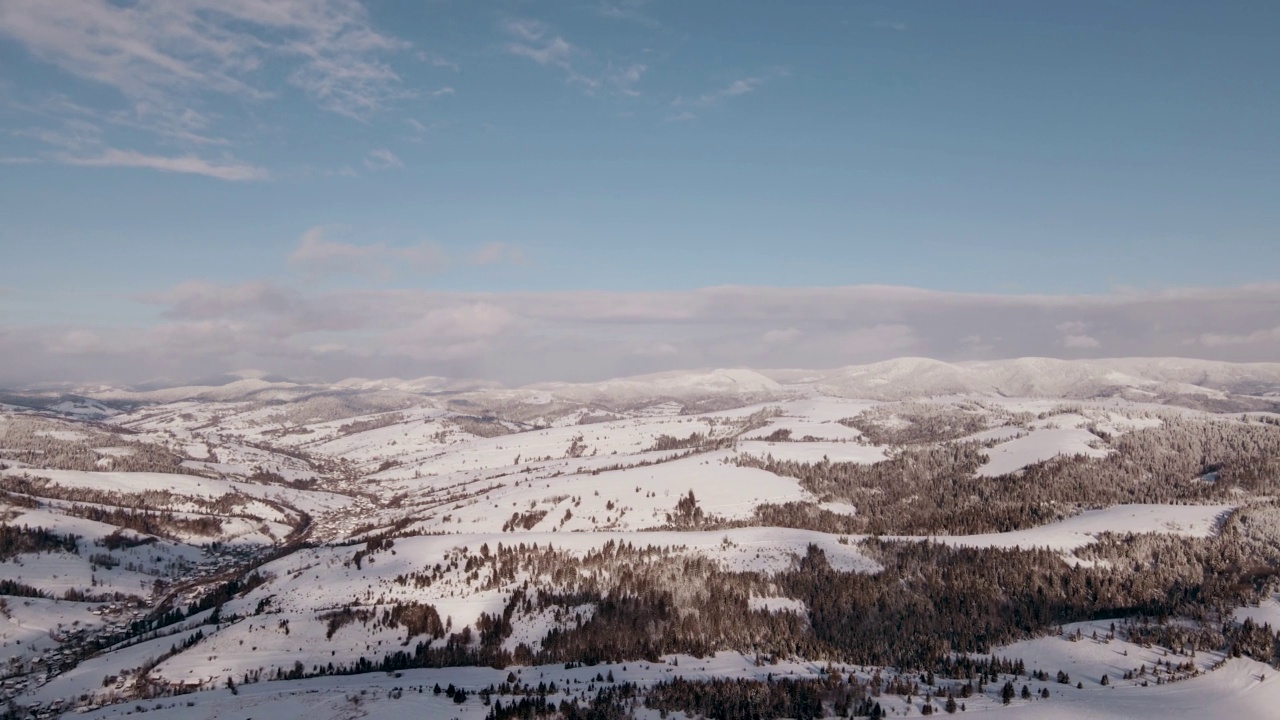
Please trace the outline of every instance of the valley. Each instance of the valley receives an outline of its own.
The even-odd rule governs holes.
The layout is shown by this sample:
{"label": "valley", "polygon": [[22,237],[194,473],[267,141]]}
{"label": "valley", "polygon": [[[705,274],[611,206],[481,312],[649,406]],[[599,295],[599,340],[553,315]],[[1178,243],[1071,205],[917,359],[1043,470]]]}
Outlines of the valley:
{"label": "valley", "polygon": [[1146,717],[1201,703],[1244,716],[1280,698],[1268,668],[1280,661],[1274,607],[1280,586],[1280,367],[1171,360],[1055,361],[1037,359],[959,365],[910,359],[824,372],[726,370],[518,388],[450,386],[442,381],[351,381],[315,384],[253,380],[144,391],[104,387],[6,393],[0,421],[0,664],[0,688],[8,717],[50,717],[74,710],[105,718],[144,710],[175,718],[322,712],[335,717],[749,717],[783,717],[910,716],[957,711],[981,717]]}

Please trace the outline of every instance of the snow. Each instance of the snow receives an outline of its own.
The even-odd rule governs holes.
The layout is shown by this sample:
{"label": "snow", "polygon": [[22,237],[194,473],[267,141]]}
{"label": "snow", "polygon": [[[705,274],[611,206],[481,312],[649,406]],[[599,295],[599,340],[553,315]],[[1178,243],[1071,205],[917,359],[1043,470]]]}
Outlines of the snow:
{"label": "snow", "polygon": [[328,492],[299,490],[277,486],[209,478],[186,474],[131,472],[93,472],[46,469],[31,471],[12,468],[1,472],[8,475],[19,475],[26,472],[38,477],[44,477],[61,486],[121,493],[136,493],[163,488],[176,495],[210,499],[216,499],[229,494],[239,493],[252,498],[277,499],[309,513],[317,513],[346,506],[351,501],[349,497]]}
{"label": "snow", "polygon": [[[644,687],[676,677],[697,680],[721,677],[764,678],[817,678],[825,671],[822,663],[786,662],[756,668],[751,658],[734,653],[721,653],[705,659],[671,655],[658,663],[639,662],[565,669],[561,666],[433,669],[239,685],[235,695],[225,688],[144,702],[149,716],[164,720],[199,720],[232,717],[266,717],[278,720],[327,717],[338,718],[358,717],[397,720],[426,717],[480,720],[489,710],[473,695],[461,706],[431,691],[436,684],[460,687],[472,692],[504,681],[509,671],[528,683],[553,682],[576,693],[601,674],[612,673],[617,681],[635,682]],[[988,685],[988,695],[968,699],[964,717],[1003,719],[1165,720],[1181,717],[1210,717],[1237,720],[1272,717],[1280,698],[1280,681],[1271,667],[1250,660],[1232,659],[1214,671],[1173,683],[1143,687],[1115,684],[1105,687],[1089,684],[1084,689],[1018,678],[1015,684],[1050,688],[1050,699],[1018,700],[1003,707]],[[121,717],[134,711],[135,702],[98,709],[85,717],[94,720]],[[886,694],[881,703],[897,712],[902,709],[901,699]],[[639,709],[636,718],[657,720],[658,712]],[[1083,646],[1053,637],[1049,642]],[[919,716],[918,697],[910,716]],[[836,666],[841,673],[860,669]]]}
{"label": "snow", "polygon": [[886,447],[845,442],[841,443],[825,442],[769,442],[743,441],[738,444],[738,448],[741,453],[762,457],[770,455],[779,460],[816,463],[826,460],[833,462],[846,462],[868,464],[879,462],[887,458]]}
{"label": "snow", "polygon": [[[1175,394],[1221,395],[1223,388],[1280,376],[1280,365],[1233,367],[1193,362],[1027,360],[956,364],[906,359],[828,371],[698,370],[583,384],[548,384],[511,390],[453,386],[437,377],[417,381],[352,379],[336,385],[281,383],[249,378],[224,385],[102,395],[156,402],[107,421],[189,458],[187,464],[220,477],[10,468],[6,474],[29,472],[65,486],[129,494],[164,488],[177,496],[169,510],[192,517],[218,498],[242,501],[224,520],[224,540],[243,549],[268,546],[290,532],[296,509],[313,516],[312,544],[260,567],[266,583],[225,603],[222,626],[205,626],[200,644],[159,664],[155,678],[205,685],[196,695],[147,702],[147,711],[174,718],[261,716],[484,717],[478,700],[461,707],[412,685],[454,684],[474,688],[504,679],[507,670],[458,668],[241,686],[239,696],[214,686],[253,670],[377,657],[417,641],[400,629],[349,624],[328,637],[323,612],[354,603],[376,611],[398,601],[430,602],[458,631],[485,613],[500,613],[525,576],[483,589],[459,568],[421,589],[395,580],[482,546],[525,544],[581,556],[611,542],[707,560],[729,571],[783,572],[816,544],[837,571],[875,573],[882,568],[859,549],[862,538],[782,528],[745,527],[714,531],[655,531],[691,490],[703,512],[718,519],[748,521],[762,503],[817,502],[797,481],[733,463],[743,454],[803,462],[879,463],[891,452],[838,421],[904,397],[987,413],[990,428],[964,439],[992,444],[979,474],[993,478],[1063,454],[1106,455],[1106,443],[1088,428],[1113,435],[1157,425],[1175,414],[1201,412],[1154,404]],[[1250,718],[1276,700],[1280,681],[1251,679],[1257,668],[1242,660],[1170,686],[1097,685],[1103,671],[1114,681],[1135,664],[1163,658],[1162,649],[1050,636],[996,649],[1052,672],[1064,668],[1087,687],[1048,685],[1053,698],[1002,706],[992,697],[971,699],[966,717],[1106,717],[1176,715],[1194,705]],[[955,546],[1049,548],[1069,563],[1083,562],[1072,554],[1109,531],[1210,537],[1232,505],[1125,505],[1085,512],[1053,524],[1016,532],[929,538]],[[212,578],[212,555],[198,547],[201,537],[112,551],[139,569],[93,568],[88,558],[66,553],[27,554],[0,566],[1,573],[58,593],[71,588],[146,594],[157,577],[174,577],[193,565]],[[156,657],[195,631],[198,617],[168,629],[176,634],[98,655],[27,696],[43,700],[114,692],[101,679]],[[105,623],[87,604],[9,600],[12,620],[0,625],[8,658],[54,651],[49,627]],[[815,675],[822,665],[799,660],[758,668],[751,658],[725,652],[716,657],[611,667],[616,677],[645,683],[672,677]],[[570,628],[594,615],[595,607],[585,603],[569,610],[516,610],[508,650],[522,643],[535,647],[552,628]],[[116,528],[66,515],[57,501],[37,509],[10,508],[10,520],[83,535],[82,552]],[[394,524],[410,537],[396,536],[394,547],[351,561],[361,546],[327,544],[335,539],[363,540]],[[694,433],[727,441],[721,449],[648,451],[662,435],[684,440]],[[602,668],[547,667],[514,669],[525,676],[591,681]],[[792,598],[754,596],[747,601],[753,610],[808,616],[805,604]],[[327,475],[323,491],[246,481],[259,468],[296,481]],[[1280,596],[1234,614],[1280,626]],[[532,528],[503,532],[515,513],[546,512]],[[489,437],[479,421],[493,413],[511,433]],[[818,508],[856,516],[852,503],[824,502]],[[132,703],[97,711],[93,717],[112,717],[132,710]],[[355,393],[378,394],[378,402],[346,404]],[[734,439],[748,416],[765,423]],[[1206,670],[1222,658],[1204,652],[1197,660]],[[783,429],[792,441],[764,440]],[[100,449],[111,456],[124,440]],[[53,431],[70,442],[75,431]],[[728,408],[688,415],[695,408]]]}
{"label": "snow", "polygon": [[1045,548],[1061,552],[1069,552],[1093,543],[1102,533],[1165,533],[1188,537],[1210,537],[1216,533],[1221,522],[1235,507],[1227,505],[1188,505],[1126,504],[1082,513],[1055,523],[1020,531],[959,536],[939,536],[931,539],[951,545],[967,547],[1032,548]]}
{"label": "snow", "polygon": [[995,446],[987,451],[988,460],[978,470],[979,476],[994,477],[1018,471],[1032,464],[1048,460],[1061,455],[1085,455],[1091,457],[1102,457],[1108,454],[1106,450],[1095,447],[1100,441],[1098,437],[1086,430],[1076,427],[1037,429],[1026,435]]}
{"label": "snow", "polygon": [[116,650],[110,653],[85,660],[72,669],[57,676],[28,696],[27,700],[45,703],[59,699],[67,699],[104,690],[103,685],[104,676],[142,667],[147,662],[158,658],[194,635],[201,630],[188,630],[150,640]]}
{"label": "snow", "polygon": [[73,628],[100,626],[103,622],[102,617],[91,613],[98,604],[72,602],[39,598],[5,597],[5,609],[0,615],[0,666],[14,659],[42,655],[57,649],[62,644],[53,637]]}
{"label": "snow", "polygon": [[590,620],[595,612],[595,604],[582,604],[566,610],[558,608],[547,608],[531,616],[523,616],[503,644],[503,648],[512,652],[523,643],[535,651],[540,649],[543,638],[554,629],[564,630],[571,629]]}
{"label": "snow", "polygon": [[1244,607],[1236,609],[1233,614],[1236,620],[1242,622],[1248,617],[1258,624],[1269,624],[1275,630],[1280,630],[1280,593],[1264,599],[1257,607]]}
{"label": "snow", "polygon": [[791,612],[807,617],[808,608],[803,601],[785,597],[761,597],[753,596],[748,599],[748,605],[751,610],[761,610],[769,612]]}
{"label": "snow", "polygon": [[820,509],[834,513],[853,516],[858,514],[857,507],[851,504],[840,502],[828,501],[819,504]]}

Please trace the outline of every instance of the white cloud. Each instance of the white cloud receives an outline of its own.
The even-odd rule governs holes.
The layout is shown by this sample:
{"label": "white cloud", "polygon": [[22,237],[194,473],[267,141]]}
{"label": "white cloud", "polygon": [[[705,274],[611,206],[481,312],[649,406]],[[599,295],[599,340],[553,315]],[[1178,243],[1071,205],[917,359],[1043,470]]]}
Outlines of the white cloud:
{"label": "white cloud", "polygon": [[658,342],[651,344],[637,347],[631,352],[637,356],[654,358],[669,357],[674,356],[679,354],[679,350],[675,345],[665,342]]}
{"label": "white cloud", "polygon": [[1202,334],[1198,339],[1201,344],[1207,347],[1218,347],[1240,345],[1280,344],[1280,325],[1272,328],[1259,330],[1245,334],[1236,334],[1232,335],[1212,333]]}
{"label": "white cloud", "polygon": [[648,69],[646,65],[638,63],[633,63],[623,67],[610,67],[606,73],[607,78],[617,91],[624,95],[635,97],[641,94],[635,87]]}
{"label": "white cloud", "polygon": [[257,281],[231,285],[221,285],[202,280],[192,280],[180,284],[164,292],[144,294],[138,297],[142,301],[166,307],[165,316],[171,318],[202,320],[224,317],[242,317],[264,313],[278,315],[286,313],[294,302],[290,293],[275,285],[264,281]]}
{"label": "white cloud", "polygon": [[[1264,361],[1280,357],[1280,285],[1081,295],[1007,295],[954,293],[881,286],[786,288],[729,286],[665,292],[543,292],[459,293],[412,289],[327,289],[303,282],[295,286],[266,281],[228,285],[197,280],[139,298],[159,308],[161,320],[150,328],[0,326],[0,385],[29,380],[141,380],[156,376],[193,377],[248,366],[280,374],[329,377],[445,375],[494,378],[509,382],[587,379],[696,366],[831,367],[915,354],[948,360],[1069,354],[1079,356],[1148,356],[1196,354],[1209,359]],[[436,246],[359,245],[327,238],[325,228],[313,228],[299,244],[290,263],[306,273],[351,272],[381,279],[403,265],[438,270],[446,258]],[[1076,336],[1094,338],[1099,345],[1064,340]]]}
{"label": "white cloud", "polygon": [[359,0],[204,0],[115,2],[106,0],[0,0],[0,40],[11,40],[26,49],[30,56],[81,80],[117,91],[117,98],[81,83],[67,85],[75,95],[49,94],[44,83],[21,89],[40,100],[27,104],[11,103],[11,108],[36,119],[37,126],[15,131],[50,146],[45,152],[35,152],[32,159],[76,165],[144,168],[234,180],[265,179],[265,169],[225,153],[213,160],[206,151],[211,146],[229,148],[248,132],[234,123],[251,122],[257,105],[297,91],[323,109],[363,121],[411,95],[388,61],[409,44],[375,29]]}
{"label": "white cloud", "polygon": [[647,65],[637,62],[619,63],[605,62],[567,40],[544,22],[531,19],[510,19],[502,23],[502,29],[514,39],[505,46],[508,53],[531,60],[540,65],[561,69],[569,83],[582,86],[587,94],[593,95],[602,90],[633,98],[642,94],[635,88],[647,70]]}
{"label": "white cloud", "polygon": [[511,264],[519,265],[527,262],[525,255],[521,249],[506,243],[494,242],[484,245],[469,256],[467,261],[471,264],[478,265]]}
{"label": "white cloud", "polygon": [[671,104],[677,107],[688,106],[702,108],[709,108],[719,106],[729,99],[751,93],[769,80],[787,75],[785,71],[780,70],[769,74],[740,78],[717,90],[705,93],[694,98],[677,97]]}
{"label": "white cloud", "polygon": [[560,36],[552,33],[548,25],[539,21],[530,19],[511,19],[502,25],[509,35],[519,38],[519,42],[512,42],[506,47],[511,54],[531,59],[540,65],[552,65],[571,70],[569,60],[574,48]]}
{"label": "white cloud", "polygon": [[1102,344],[1096,339],[1087,335],[1069,335],[1062,338],[1062,345],[1067,348],[1079,349],[1082,348],[1098,348]]}
{"label": "white cloud", "polygon": [[124,167],[153,169],[159,171],[202,175],[228,181],[265,180],[270,176],[265,169],[233,160],[221,161],[212,161],[194,155],[172,156],[150,155],[134,151],[108,148],[99,154],[84,156],[60,154],[55,158],[63,164],[94,167]]}
{"label": "white cloud", "polygon": [[87,330],[71,330],[51,338],[46,348],[49,353],[60,355],[77,355],[101,353],[104,349],[101,336],[95,332]]}
{"label": "white cloud", "polygon": [[517,43],[512,44],[509,49],[512,54],[529,58],[542,65],[554,65],[567,68],[569,64],[569,58],[573,47],[561,37],[557,36],[536,47]]}
{"label": "white cloud", "polygon": [[457,63],[437,54],[425,51],[419,51],[415,54],[420,61],[430,63],[433,67],[446,68],[456,72],[460,72],[460,65]]}
{"label": "white cloud", "polygon": [[650,26],[656,26],[660,23],[641,12],[648,0],[603,0],[596,8],[598,14],[609,18],[628,21]]}
{"label": "white cloud", "polygon": [[858,328],[843,334],[840,338],[840,348],[852,360],[863,358],[883,358],[899,354],[916,346],[920,341],[913,327],[903,324],[878,324],[873,326]]}
{"label": "white cloud", "polygon": [[383,148],[369,151],[364,159],[364,164],[366,168],[372,171],[376,171],[403,168],[404,164],[402,160],[388,149]]}
{"label": "white cloud", "polygon": [[1057,324],[1056,329],[1061,334],[1060,343],[1063,347],[1071,349],[1093,349],[1101,346],[1100,341],[1088,334],[1088,325],[1081,321],[1069,321]]}
{"label": "white cloud", "polygon": [[33,55],[71,74],[115,88],[132,100],[150,103],[151,111],[179,121],[188,114],[192,97],[208,91],[257,99],[269,97],[274,91],[258,87],[265,66],[277,61],[289,65],[288,81],[328,110],[354,117],[365,117],[404,95],[398,76],[381,57],[408,47],[407,43],[374,30],[358,0],[293,0],[287,3],[250,0],[186,0],[177,3],[149,1],[121,4],[92,0],[7,0],[0,4],[0,33],[24,45]]}
{"label": "white cloud", "polygon": [[406,266],[418,272],[438,272],[447,265],[447,253],[438,245],[427,242],[405,247],[394,247],[382,242],[360,245],[332,240],[327,237],[334,229],[317,226],[306,231],[288,259],[290,265],[314,275],[337,274],[349,274],[379,277],[390,277],[398,267]]}
{"label": "white cloud", "polygon": [[794,342],[802,336],[804,332],[794,327],[790,327],[785,329],[775,329],[765,332],[761,337],[761,341],[768,345],[780,345]]}

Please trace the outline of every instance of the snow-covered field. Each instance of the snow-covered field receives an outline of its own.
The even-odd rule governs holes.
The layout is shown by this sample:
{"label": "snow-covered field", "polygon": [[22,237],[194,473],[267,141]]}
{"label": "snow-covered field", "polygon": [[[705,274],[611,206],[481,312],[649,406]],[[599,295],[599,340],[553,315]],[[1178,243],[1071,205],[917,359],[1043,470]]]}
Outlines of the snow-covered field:
{"label": "snow-covered field", "polygon": [[1105,509],[1088,511],[1061,521],[1026,530],[962,536],[937,536],[932,539],[951,545],[967,547],[1044,548],[1066,553],[1093,543],[1102,533],[1163,533],[1186,537],[1209,537],[1215,533],[1219,524],[1235,507],[1225,505],[1117,505]]}
{"label": "snow-covered field", "polygon": [[[454,631],[500,613],[523,583],[548,584],[550,573],[482,581],[467,560],[482,548],[525,546],[579,560],[608,546],[624,546],[767,579],[791,570],[815,546],[837,572],[873,574],[885,571],[861,534],[758,525],[761,506],[807,508],[843,523],[864,518],[855,493],[818,496],[804,480],[738,464],[746,456],[820,467],[885,463],[912,448],[873,442],[876,419],[892,432],[935,417],[976,416],[982,421],[942,440],[894,441],[929,447],[956,440],[982,452],[976,477],[1007,484],[1032,465],[1060,457],[1109,458],[1117,452],[1115,439],[1189,418],[1231,426],[1273,422],[1268,411],[1214,415],[1187,407],[1190,397],[1251,405],[1228,391],[1234,382],[1257,383],[1271,368],[1186,367],[1167,361],[1115,361],[1096,367],[1039,360],[954,365],[913,359],[819,373],[728,370],[532,388],[448,390],[441,382],[347,382],[326,388],[258,380],[142,393],[105,389],[82,401],[0,408],[0,434],[13,422],[48,422],[47,427],[20,437],[24,454],[0,467],[0,482],[46,482],[43,492],[0,494],[0,521],[78,537],[79,549],[0,554],[0,576],[46,597],[7,597],[0,623],[0,659],[15,681],[0,691],[22,703],[89,705],[131,698],[93,713],[92,718],[145,710],[163,717],[483,717],[487,711],[476,698],[460,705],[430,690],[438,682],[475,690],[506,678],[508,669],[469,668],[250,683],[231,693],[224,679],[382,656],[417,641],[397,625],[365,621],[326,627],[325,613],[351,607],[381,614],[400,603],[429,603]],[[965,717],[1172,717],[1197,708],[1216,717],[1263,717],[1280,699],[1280,684],[1255,662],[1202,651],[1194,660],[1202,674],[1168,684],[1117,682],[1126,671],[1165,660],[1166,649],[1091,638],[1105,623],[1091,623],[1077,642],[1053,634],[995,650],[1040,669],[1070,672],[1072,684],[1029,682],[1036,696],[1004,707],[996,696],[970,698]],[[1009,532],[884,536],[884,540],[932,541],[958,547],[1048,549],[1060,555],[1064,572],[1103,534],[1150,534],[1194,540],[1214,538],[1235,510],[1269,501],[1242,491],[1207,502],[1123,502],[1106,508],[1079,501],[1063,520]],[[819,659],[794,657],[763,667],[738,652],[700,659],[686,656],[610,667],[617,677],[643,685],[670,678],[815,676]],[[503,648],[538,648],[550,632],[571,630],[594,617],[594,602],[574,606],[516,609]],[[128,623],[180,609],[252,572],[257,587],[233,587],[217,606],[155,630],[133,631]],[[809,621],[806,603],[768,588],[746,598],[750,610]],[[581,690],[602,668],[515,667],[518,674]],[[145,454],[170,453],[183,472],[126,472],[113,465]],[[1280,628],[1280,601],[1274,595],[1234,615]],[[144,687],[200,686],[194,695],[137,700]],[[893,714],[919,714],[900,698],[885,699]],[[93,441],[89,465],[65,449]],[[148,536],[150,514],[161,515],[169,530]],[[93,638],[110,638],[112,650],[98,653]],[[1193,473],[1169,483],[1205,484]],[[165,506],[139,506],[140,498],[159,498]]]}
{"label": "snow-covered field", "polygon": [[[433,686],[451,684],[472,692],[503,681],[508,671],[483,668],[460,668],[444,670],[407,670],[392,678],[383,674],[241,685],[235,694],[223,689],[141,703],[150,716],[175,720],[210,720],[229,717],[263,717],[279,719],[362,717],[395,720],[426,717],[480,720],[490,711],[475,695],[462,705],[432,691]],[[1159,686],[1092,685],[1080,690],[1053,682],[1027,681],[1032,687],[1051,689],[1049,699],[1015,700],[1007,707],[993,696],[969,698],[962,717],[1030,719],[1163,720],[1170,718],[1198,717],[1249,720],[1273,717],[1280,700],[1280,678],[1268,664],[1235,658],[1214,671],[1193,678]],[[823,664],[782,664],[761,669],[742,656],[723,654],[704,662],[688,657],[673,657],[663,664],[633,663],[625,668],[600,666],[566,670],[560,667],[514,668],[523,681],[549,682],[578,691],[605,669],[643,686],[677,677],[692,680],[715,678],[817,678],[825,671]],[[883,704],[896,716],[920,716],[918,698],[909,711],[902,699],[884,695]],[[136,712],[135,702],[94,711],[88,718],[113,718]],[[638,708],[635,718],[658,720],[659,712]],[[1081,660],[1092,652],[1079,652]]]}

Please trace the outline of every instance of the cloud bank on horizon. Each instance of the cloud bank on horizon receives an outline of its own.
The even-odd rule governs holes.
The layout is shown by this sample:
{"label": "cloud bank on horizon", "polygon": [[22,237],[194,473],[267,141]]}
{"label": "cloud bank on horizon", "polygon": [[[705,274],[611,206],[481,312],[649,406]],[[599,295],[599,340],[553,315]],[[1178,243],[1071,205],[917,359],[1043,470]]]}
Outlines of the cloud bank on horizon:
{"label": "cloud bank on horizon", "polygon": [[[721,286],[669,291],[447,291],[384,286],[402,264],[445,267],[452,260],[434,246],[391,248],[381,244],[358,245],[327,238],[324,227],[305,232],[287,260],[302,273],[236,283],[190,280],[161,291],[134,295],[130,301],[153,309],[154,320],[137,326],[0,325],[0,384],[60,381],[140,382],[157,378],[189,379],[245,369],[307,379],[440,376],[491,379],[516,384],[548,380],[580,381],[674,369],[719,366],[825,368],[911,355],[954,361],[1034,356],[1069,358],[1176,356],[1233,361],[1269,361],[1280,357],[1280,283],[1227,288],[1180,288],[1155,291],[1123,290],[1091,295],[980,294],[873,285],[830,287]],[[483,247],[460,260],[472,264],[523,260],[504,247]],[[353,286],[320,283],[318,274],[344,274],[374,280]]]}

